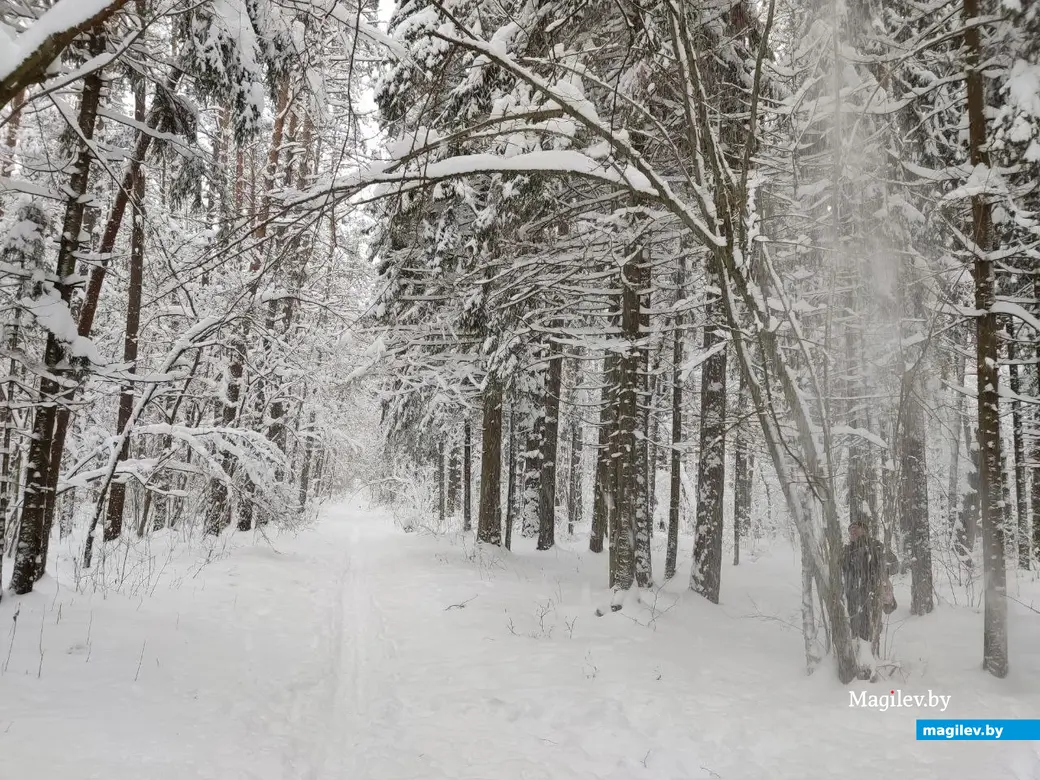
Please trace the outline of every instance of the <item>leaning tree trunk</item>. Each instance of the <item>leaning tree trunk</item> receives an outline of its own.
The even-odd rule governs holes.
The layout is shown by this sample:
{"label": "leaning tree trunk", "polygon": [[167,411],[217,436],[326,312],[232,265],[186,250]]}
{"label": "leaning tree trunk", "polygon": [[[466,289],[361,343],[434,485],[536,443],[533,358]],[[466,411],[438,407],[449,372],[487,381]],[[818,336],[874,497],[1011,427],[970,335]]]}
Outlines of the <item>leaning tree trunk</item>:
{"label": "leaning tree trunk", "polygon": [[[984,578],[985,582],[983,660],[984,668],[999,679],[1008,674],[1007,601],[1003,519],[1001,509],[1001,437],[999,411],[999,348],[997,318],[992,311],[995,300],[993,264],[989,254],[994,248],[992,207],[986,195],[979,193],[971,197],[974,255],[975,308],[983,313],[976,318],[976,362],[980,461],[979,476],[979,496],[982,526]],[[972,166],[990,167],[987,146],[985,82],[981,68],[984,58],[979,30],[976,23],[980,13],[978,0],[963,0],[966,84],[970,158]]]}
{"label": "leaning tree trunk", "polygon": [[498,377],[488,376],[483,401],[482,453],[479,508],[477,538],[479,542],[497,545],[501,545],[501,454],[503,389]]}
{"label": "leaning tree trunk", "polygon": [[[23,88],[15,95],[10,112],[6,121],[5,147],[7,147],[10,158],[0,162],[0,179],[8,177],[11,172],[11,167],[14,161],[14,154],[18,144],[18,138],[22,115],[22,110],[26,102],[27,90]],[[4,202],[0,199],[0,218],[4,217]],[[0,547],[2,547],[2,537],[0,537]]]}

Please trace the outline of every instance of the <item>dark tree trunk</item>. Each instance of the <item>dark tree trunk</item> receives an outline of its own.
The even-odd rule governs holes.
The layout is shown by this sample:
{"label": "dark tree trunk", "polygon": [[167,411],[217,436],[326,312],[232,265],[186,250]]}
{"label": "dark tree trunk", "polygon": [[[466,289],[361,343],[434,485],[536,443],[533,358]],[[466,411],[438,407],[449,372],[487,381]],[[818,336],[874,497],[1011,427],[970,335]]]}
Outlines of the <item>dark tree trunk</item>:
{"label": "dark tree trunk", "polygon": [[593,513],[590,537],[590,551],[596,553],[602,552],[605,537],[609,534],[611,523],[610,518],[616,506],[616,498],[613,471],[614,460],[613,456],[616,439],[616,390],[618,366],[618,356],[611,351],[604,356],[603,365],[603,384],[601,393],[599,422],[597,434],[597,453],[593,498]]}
{"label": "dark tree trunk", "polygon": [[463,509],[464,531],[469,532],[472,527],[471,499],[472,495],[472,440],[471,425],[468,411],[464,429],[463,464]]}
{"label": "dark tree trunk", "polygon": [[477,539],[483,543],[500,545],[502,541],[500,495],[501,464],[502,414],[503,393],[500,381],[494,376],[488,378],[483,400],[482,453],[480,488],[480,500]]}
{"label": "dark tree trunk", "polygon": [[740,543],[750,530],[751,520],[751,493],[753,469],[753,458],[749,445],[749,432],[746,420],[748,409],[748,398],[745,379],[741,372],[738,406],[739,419],[735,422],[734,486],[734,565],[738,565],[740,560]]}
{"label": "dark tree trunk", "polygon": [[924,410],[917,392],[911,387],[904,395],[904,432],[900,442],[900,478],[898,503],[901,517],[900,525],[909,529],[909,544],[911,576],[912,580],[910,612],[918,615],[930,613],[934,609],[927,478]]}
{"label": "dark tree trunk", "polygon": [[[704,361],[701,376],[701,427],[700,431],[695,541],[690,587],[713,603],[718,603],[720,593],[725,475],[726,367],[726,354],[724,348]],[[717,296],[708,304],[702,344],[706,352],[722,340],[716,332],[723,313]],[[712,284],[718,284],[717,278],[712,274]]]}
{"label": "dark tree trunk", "polygon": [[443,442],[439,442],[436,463],[438,478],[438,515],[439,527],[443,529],[445,521],[446,505],[446,467],[445,450]]}
{"label": "dark tree trunk", "polygon": [[652,517],[650,513],[651,467],[649,454],[650,410],[651,404],[649,331],[650,289],[651,280],[649,247],[644,247],[640,254],[638,272],[637,304],[639,308],[639,320],[638,347],[636,351],[638,392],[637,407],[637,423],[639,434],[635,439],[634,490],[634,543],[635,581],[639,588],[652,587]]}
{"label": "dark tree trunk", "polygon": [[[59,367],[67,360],[67,353],[53,332],[48,332],[43,358],[48,374],[40,377],[39,398],[41,403],[37,406],[27,460],[27,475],[24,491],[22,520],[10,588],[15,593],[21,595],[31,592],[33,585],[45,571],[46,563],[44,552],[47,535],[46,509],[49,502],[52,506],[55,486],[51,481],[52,453],[55,442],[56,410],[68,400],[70,388],[64,387],[52,377],[67,377],[68,371]],[[70,306],[73,288],[64,282],[75,273],[85,210],[93,153],[91,148],[103,86],[102,71],[96,70],[84,77],[77,125],[83,140],[68,185],[69,194],[59,243],[55,274],[60,281],[55,286],[65,306]],[[90,52],[94,57],[105,49],[103,36],[95,35],[90,40]]]}
{"label": "dark tree trunk", "polygon": [[[672,405],[670,467],[670,491],[665,572],[666,579],[672,578],[676,572],[682,487],[681,475],[682,469],[682,459],[680,447],[683,436],[682,411],[683,397],[683,385],[681,368],[683,359],[683,341],[682,318],[680,314],[675,314],[674,323],[672,365]],[[679,256],[676,276],[677,286],[677,301],[685,299],[685,256]]]}
{"label": "dark tree trunk", "polygon": [[546,378],[543,421],[540,448],[541,455],[538,503],[539,528],[537,546],[537,550],[549,550],[555,545],[555,517],[557,477],[557,458],[558,454],[560,394],[562,389],[562,349],[558,341],[551,340],[548,351],[549,362]]}
{"label": "dark tree trunk", "polygon": [[568,535],[573,536],[576,524],[582,522],[582,496],[583,490],[582,467],[582,454],[583,450],[580,412],[576,411],[571,427],[568,509]]}
{"label": "dark tree trunk", "polygon": [[637,483],[639,465],[636,432],[639,421],[639,374],[640,356],[637,345],[640,334],[640,301],[639,290],[642,274],[639,264],[639,252],[630,252],[630,258],[622,268],[621,336],[626,347],[618,362],[618,395],[616,437],[617,441],[615,462],[616,480],[617,512],[611,527],[611,550],[612,586],[615,591],[615,606],[621,606],[617,596],[631,588],[636,576],[636,522],[637,504],[640,496]]}
{"label": "dark tree trunk", "polygon": [[1023,570],[1030,570],[1029,509],[1027,502],[1027,465],[1025,449],[1024,423],[1021,402],[1018,400],[1022,392],[1021,367],[1016,363],[1019,353],[1013,334],[1009,329],[1008,351],[1010,380],[1010,387],[1015,397],[1010,401],[1012,408],[1015,486],[1015,502],[1017,535],[1018,541],[1017,549],[1018,567]]}
{"label": "dark tree trunk", "polygon": [[980,456],[977,437],[973,435],[972,430],[965,421],[964,432],[968,457],[968,471],[966,479],[966,489],[961,500],[955,536],[955,550],[962,565],[970,568],[972,564],[971,554],[976,542],[980,520],[979,490],[980,486]]}
{"label": "dark tree trunk", "polygon": [[461,476],[460,461],[460,453],[457,441],[453,437],[451,443],[449,450],[447,485],[447,513],[453,517],[458,514],[459,506],[459,493]]}
{"label": "dark tree trunk", "polygon": [[517,461],[516,452],[517,448],[515,402],[515,397],[510,404],[509,425],[507,442],[508,452],[507,465],[508,465],[505,527],[505,548],[511,551],[512,533],[516,512],[516,481]]}
{"label": "dark tree trunk", "polygon": [[[1000,509],[1001,496],[1001,439],[999,409],[999,350],[997,318],[992,311],[995,299],[993,263],[988,254],[995,248],[992,219],[992,207],[985,194],[972,195],[972,237],[979,250],[974,259],[975,308],[984,313],[976,318],[976,360],[980,462],[979,477],[979,495],[982,529],[985,591],[984,600],[984,668],[998,678],[1006,677],[1008,670],[1007,604],[1003,517]],[[974,24],[980,13],[978,0],[963,0],[967,104],[970,158],[971,164],[988,166],[985,83],[981,67],[984,58],[978,25]]]}
{"label": "dark tree trunk", "polygon": [[[524,538],[537,537],[538,529],[539,479],[541,472],[541,449],[544,421],[544,398],[536,398],[530,393],[525,393],[522,397],[527,401],[527,414],[523,416],[528,424],[526,446],[523,458],[522,486],[520,518],[521,522],[521,533]],[[540,348],[536,353],[536,358],[540,357]],[[544,381],[539,385],[544,388]]]}
{"label": "dark tree trunk", "polygon": [[[1040,562],[1040,405],[1033,405],[1033,442],[1031,452],[1032,471],[1031,480],[1031,494],[1030,498],[1032,521],[1032,538],[1033,556]],[[1040,362],[1034,365],[1034,396],[1040,396]],[[1034,297],[1040,302],[1040,278],[1034,284]],[[1040,344],[1036,343],[1032,353],[1035,360],[1040,361]]]}
{"label": "dark tree trunk", "polygon": [[[123,362],[128,365],[128,373],[136,375],[136,367],[142,298],[144,253],[144,222],[145,174],[141,168],[134,180],[134,201],[132,207],[131,249],[125,335],[124,339]],[[111,484],[104,535],[104,541],[118,540],[122,530],[126,493],[126,480],[118,479]],[[134,385],[126,382],[121,389],[116,428],[116,435],[120,435],[130,420],[134,404]],[[144,80],[139,78],[135,87],[135,120],[140,123],[146,122],[145,87]],[[126,436],[118,458],[120,462],[126,461],[130,452],[130,437]]]}

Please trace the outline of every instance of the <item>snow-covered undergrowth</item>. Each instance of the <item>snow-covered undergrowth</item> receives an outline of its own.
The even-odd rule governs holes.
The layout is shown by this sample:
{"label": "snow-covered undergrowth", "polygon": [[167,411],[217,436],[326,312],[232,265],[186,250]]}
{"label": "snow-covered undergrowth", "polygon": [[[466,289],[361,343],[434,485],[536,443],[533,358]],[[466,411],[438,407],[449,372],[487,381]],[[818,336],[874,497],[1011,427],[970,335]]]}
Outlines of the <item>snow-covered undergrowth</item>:
{"label": "snow-covered undergrowth", "polygon": [[[889,679],[842,687],[829,667],[806,677],[799,623],[798,557],[785,541],[763,544],[724,571],[722,603],[715,607],[686,590],[691,540],[683,538],[679,575],[669,584],[600,619],[593,613],[605,599],[605,559],[586,552],[586,537],[564,538],[548,553],[515,533],[513,552],[477,547],[470,534],[403,533],[389,512],[360,508],[357,501],[328,508],[316,528],[256,545],[235,542],[209,559],[172,546],[120,587],[75,589],[75,571],[63,566],[32,595],[0,603],[0,775],[40,780],[220,778],[366,780],[568,780],[575,778],[622,780],[758,780],[905,777],[921,780],[1034,780],[1040,776],[1040,754],[1034,742],[915,741],[916,717],[1035,718],[1040,697],[1040,617],[1027,607],[1040,605],[1040,588],[1026,577],[1012,582],[1011,674],[999,681],[981,671],[981,617],[977,608],[943,603],[926,618],[908,616],[908,582],[896,579],[899,608],[888,620]],[[850,692],[887,693],[950,695],[948,710],[850,708]],[[655,538],[655,570],[663,569],[663,537]]]}

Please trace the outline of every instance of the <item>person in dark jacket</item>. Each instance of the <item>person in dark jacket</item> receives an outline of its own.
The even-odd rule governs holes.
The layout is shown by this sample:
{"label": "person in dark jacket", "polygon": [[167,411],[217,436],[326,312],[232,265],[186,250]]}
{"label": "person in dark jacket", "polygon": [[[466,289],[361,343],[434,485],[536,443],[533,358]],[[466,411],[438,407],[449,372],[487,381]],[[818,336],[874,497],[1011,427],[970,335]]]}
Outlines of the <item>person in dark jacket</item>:
{"label": "person in dark jacket", "polygon": [[898,570],[898,561],[892,553],[887,554],[882,543],[870,537],[866,524],[855,520],[849,527],[850,541],[844,548],[842,558],[842,574],[853,637],[870,641],[876,655],[877,636],[881,623],[881,608],[887,614],[895,609],[895,600],[891,594],[890,575]]}

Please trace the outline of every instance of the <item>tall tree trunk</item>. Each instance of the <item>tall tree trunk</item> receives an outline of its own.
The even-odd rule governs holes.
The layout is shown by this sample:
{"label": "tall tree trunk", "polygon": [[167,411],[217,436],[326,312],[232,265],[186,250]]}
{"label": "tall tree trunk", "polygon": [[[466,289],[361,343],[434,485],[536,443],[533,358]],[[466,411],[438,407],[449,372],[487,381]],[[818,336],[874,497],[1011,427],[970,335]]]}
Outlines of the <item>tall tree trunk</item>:
{"label": "tall tree trunk", "polygon": [[[48,332],[44,354],[47,373],[40,378],[39,395],[27,460],[27,474],[24,491],[22,521],[10,587],[13,592],[20,595],[31,592],[34,583],[45,572],[44,545],[47,530],[46,511],[49,495],[53,496],[55,486],[50,483],[57,408],[68,400],[69,389],[54,378],[66,376],[69,372],[60,367],[67,359],[66,349],[53,332]],[[65,307],[70,306],[73,288],[65,282],[75,273],[86,204],[93,153],[91,149],[103,87],[102,72],[98,69],[84,77],[77,123],[82,141],[68,186],[69,194],[59,243],[55,275],[60,281],[54,285]],[[91,54],[98,57],[104,49],[105,41],[100,34],[90,38],[89,49]]]}
{"label": "tall tree trunk", "polygon": [[611,523],[610,518],[616,504],[613,476],[614,452],[616,421],[616,392],[618,361],[617,353],[609,352],[603,358],[603,383],[601,391],[599,421],[597,432],[596,468],[593,491],[593,513],[590,536],[590,552],[602,553],[604,540],[610,531]]}
{"label": "tall tree trunk", "polygon": [[480,488],[480,499],[477,538],[479,542],[496,545],[501,545],[501,452],[503,391],[499,378],[489,375],[483,399],[482,453]]}
{"label": "tall tree trunk", "polygon": [[[985,592],[984,599],[984,632],[983,665],[990,673],[1000,679],[1008,674],[1007,604],[1003,517],[1001,511],[1001,437],[999,413],[999,350],[997,318],[992,311],[995,299],[993,266],[989,253],[995,248],[991,204],[985,194],[974,194],[972,199],[974,254],[975,308],[983,313],[976,318],[977,349],[976,360],[980,462],[979,494],[982,526]],[[972,166],[988,166],[985,85],[981,65],[985,58],[977,23],[979,14],[979,0],[963,0],[966,83],[970,157]]]}
{"label": "tall tree trunk", "polygon": [[[521,506],[521,532],[523,537],[528,538],[536,537],[538,533],[539,479],[541,474],[542,448],[545,418],[544,397],[538,399],[531,393],[525,393],[522,397],[526,400],[528,413],[525,417],[529,424],[523,463]],[[541,356],[541,346],[536,351],[536,362]],[[543,379],[538,385],[544,389],[545,384]]]}
{"label": "tall tree trunk", "polygon": [[470,414],[467,410],[467,416],[464,426],[463,465],[463,509],[464,531],[469,532],[472,527],[471,499],[472,495],[472,447]]}
{"label": "tall tree trunk", "polygon": [[438,490],[438,516],[439,528],[444,529],[446,506],[446,466],[445,449],[443,441],[439,441],[436,461]]}
{"label": "tall tree trunk", "polygon": [[[724,348],[704,361],[701,376],[701,427],[700,431],[695,542],[690,587],[713,603],[718,603],[720,591],[725,477],[726,367],[726,354]],[[707,308],[702,344],[706,353],[722,340],[716,332],[721,319],[721,308],[717,297],[713,297]],[[710,284],[718,285],[718,278],[712,273]]]}
{"label": "tall tree trunk", "polygon": [[[665,573],[666,580],[672,578],[676,572],[681,502],[682,486],[682,459],[680,447],[683,433],[682,419],[683,385],[681,368],[683,357],[683,341],[682,318],[678,312],[674,319],[672,366],[672,410],[671,431],[669,516],[667,536]],[[685,255],[680,255],[676,274],[677,290],[677,302],[685,299]]]}
{"label": "tall tree trunk", "polygon": [[[1032,543],[1033,557],[1040,561],[1040,405],[1033,405],[1033,441],[1031,451],[1032,472],[1031,477],[1031,495],[1030,499],[1032,520]],[[1033,368],[1034,385],[1033,390],[1035,396],[1040,396],[1040,362],[1036,362]],[[1040,278],[1034,281],[1034,298],[1040,302]],[[1040,344],[1035,344],[1032,352],[1034,360],[1040,361]]]}
{"label": "tall tree trunk", "polygon": [[637,503],[640,496],[637,484],[639,464],[636,434],[639,417],[639,375],[640,355],[637,346],[640,334],[640,290],[642,275],[640,266],[641,252],[633,251],[622,268],[621,333],[625,348],[618,365],[617,442],[615,464],[617,484],[616,490],[618,509],[611,528],[611,562],[613,571],[612,584],[615,594],[612,607],[619,610],[624,591],[630,590],[636,575],[636,523]]}
{"label": "tall tree trunk", "polygon": [[641,588],[652,587],[652,553],[651,549],[653,528],[649,494],[652,487],[651,466],[649,454],[650,412],[651,402],[649,328],[650,324],[650,293],[651,275],[649,246],[644,246],[639,254],[638,282],[639,328],[639,344],[636,354],[638,376],[637,423],[639,434],[635,439],[634,510],[634,552],[636,585]]}
{"label": "tall tree trunk", "polygon": [[750,529],[751,511],[751,481],[753,473],[753,465],[748,438],[748,428],[746,422],[748,399],[745,379],[741,373],[738,401],[738,419],[735,424],[734,479],[734,565],[738,565],[740,560],[740,548],[741,540]]}
{"label": "tall tree trunk", "polygon": [[[115,192],[114,199],[96,252],[103,260],[92,269],[84,296],[77,323],[78,336],[90,339],[103,284],[122,224],[123,219],[137,178],[153,139],[153,132],[159,125],[169,106],[169,98],[164,96],[173,92],[182,75],[180,68],[175,70],[158,90],[147,118],[148,132],[138,132],[133,155],[124,168],[119,188]],[[60,456],[63,452],[70,424],[70,410],[64,406],[57,410],[47,481],[49,488],[43,511],[45,528],[49,530],[53,524],[56,503],[54,499],[60,474]],[[71,388],[70,401],[77,388]],[[159,91],[165,94],[159,98]]]}
{"label": "tall tree trunk", "polygon": [[453,437],[450,443],[448,461],[447,492],[446,502],[448,514],[453,517],[458,514],[459,504],[459,491],[461,478],[460,459],[460,453],[458,443]]}
{"label": "tall tree trunk", "polygon": [[[18,425],[15,412],[15,401],[21,385],[21,363],[17,358],[21,334],[21,308],[13,307],[5,313],[2,334],[4,345],[8,354],[8,375],[0,385],[0,427],[2,434],[0,441],[0,583],[3,582],[3,558],[5,554],[7,534],[7,520],[11,499],[19,488],[20,454],[13,451],[13,434]],[[16,215],[20,237],[17,242],[4,248],[0,261],[12,266],[26,270],[43,267],[48,219],[38,206],[31,203],[22,206]],[[22,281],[14,295],[23,297],[27,283]],[[3,590],[0,586],[0,599]],[[12,513],[13,520],[17,513]]]}
{"label": "tall tree trunk", "polygon": [[[139,169],[134,181],[134,201],[132,207],[132,219],[129,281],[123,356],[123,362],[128,365],[128,373],[136,375],[136,367],[142,298],[144,253],[144,221],[145,175],[143,169]],[[116,540],[121,535],[126,494],[126,481],[118,478],[111,484],[104,534],[104,541]],[[134,385],[130,381],[122,386],[117,416],[116,435],[120,435],[131,418],[134,404]],[[146,122],[145,82],[139,77],[135,86],[135,121],[142,123]],[[130,438],[126,437],[119,455],[119,462],[126,461],[130,452]]]}
{"label": "tall tree trunk", "polygon": [[929,614],[934,608],[927,480],[928,476],[926,464],[926,436],[924,410],[913,380],[909,375],[906,380],[910,387],[903,393],[904,415],[903,434],[900,438],[900,475],[898,504],[901,517],[900,525],[910,530],[909,542],[911,577],[911,597],[910,610],[913,615]]}
{"label": "tall tree trunk", "polygon": [[581,515],[583,486],[582,471],[582,430],[580,412],[576,410],[571,426],[570,459],[568,501],[568,535],[573,536],[576,524],[582,521]]}
{"label": "tall tree trunk", "polygon": [[555,543],[557,464],[559,436],[559,419],[560,395],[562,388],[562,369],[563,363],[562,348],[557,340],[552,339],[549,344],[548,355],[549,363],[546,375],[544,410],[540,448],[541,453],[538,504],[539,527],[537,549],[545,551],[552,548]]}
{"label": "tall tree trunk", "polygon": [[505,548],[511,551],[512,533],[516,512],[516,496],[517,446],[515,397],[511,399],[510,408],[507,444],[508,449],[507,466],[508,470],[507,477],[507,486],[505,522]]}
{"label": "tall tree trunk", "polygon": [[905,349],[901,362],[904,368],[901,379],[900,410],[902,425],[896,436],[900,466],[898,472],[897,501],[900,528],[905,535],[905,547],[911,571],[911,614],[921,615],[930,613],[934,609],[927,464],[926,459],[927,428],[923,396],[925,389],[920,377],[928,341],[926,333],[921,332],[917,323],[926,321],[928,313],[923,298],[923,285],[911,263],[901,269],[900,297],[904,314],[901,335],[907,344],[918,343]]}
{"label": "tall tree trunk", "polygon": [[1009,327],[1008,355],[1009,361],[1010,387],[1014,396],[1010,402],[1012,407],[1015,486],[1015,500],[1017,536],[1018,540],[1017,549],[1018,567],[1023,570],[1030,570],[1029,509],[1027,502],[1027,466],[1025,450],[1024,423],[1020,399],[1022,390],[1021,375],[1021,366],[1016,363],[1019,353],[1014,334]]}
{"label": "tall tree trunk", "polygon": [[963,395],[959,390],[964,384],[964,358],[958,354],[954,357],[956,366],[954,376],[956,381],[951,412],[951,427],[953,434],[953,439],[951,443],[947,493],[947,509],[949,528],[948,540],[950,544],[950,549],[956,550],[959,509],[960,461]]}

